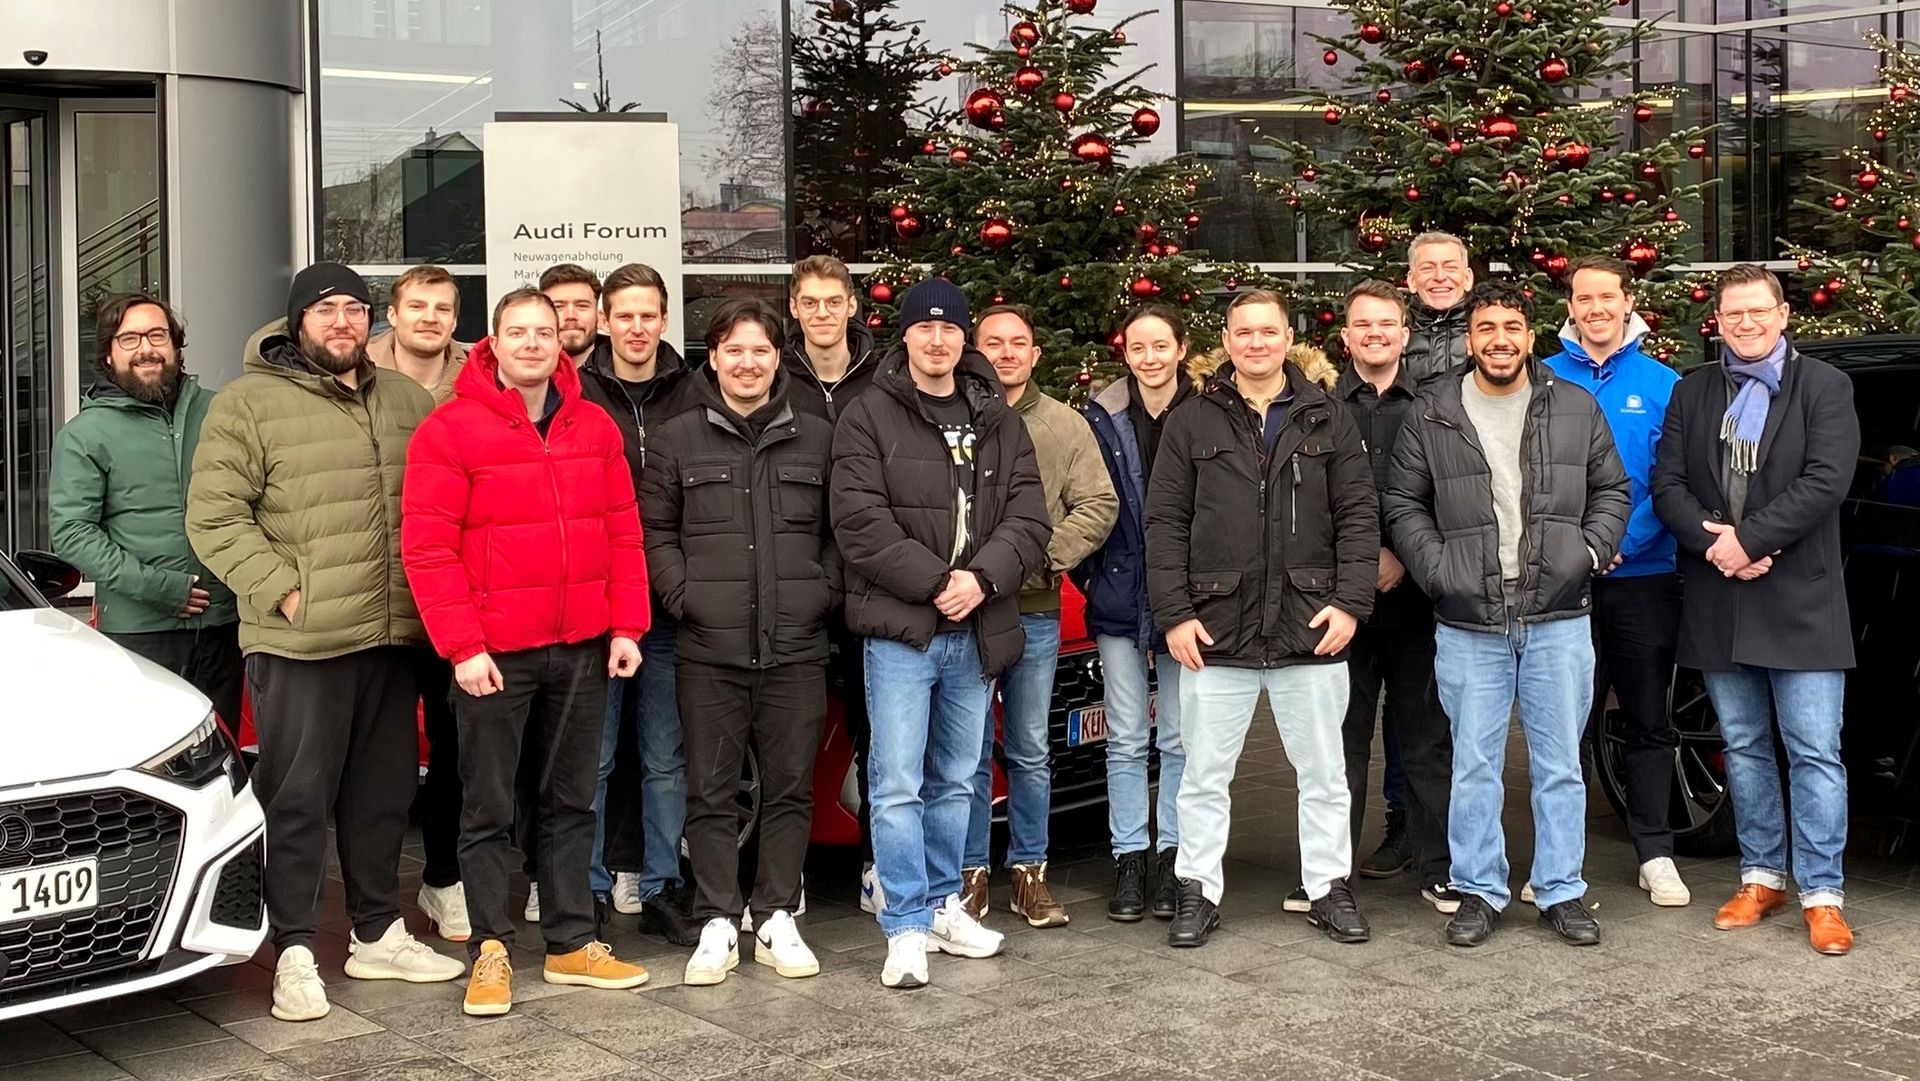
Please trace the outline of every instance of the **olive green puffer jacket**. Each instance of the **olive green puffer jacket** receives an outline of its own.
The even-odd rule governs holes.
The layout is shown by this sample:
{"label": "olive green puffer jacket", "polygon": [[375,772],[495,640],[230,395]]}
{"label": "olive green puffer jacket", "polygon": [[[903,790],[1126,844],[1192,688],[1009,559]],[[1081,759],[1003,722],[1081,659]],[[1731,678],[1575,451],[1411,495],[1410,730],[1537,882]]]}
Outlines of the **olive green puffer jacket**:
{"label": "olive green puffer jacket", "polygon": [[[247,344],[244,374],[217,395],[202,429],[188,500],[187,527],[195,552],[237,595],[243,651],[317,660],[383,645],[424,645],[428,641],[406,581],[399,553],[399,498],[409,438],[433,406],[429,393],[402,374],[362,364],[356,391],[303,360],[281,319],[257,332]],[[280,603],[297,588],[302,596],[291,620],[281,614]]]}

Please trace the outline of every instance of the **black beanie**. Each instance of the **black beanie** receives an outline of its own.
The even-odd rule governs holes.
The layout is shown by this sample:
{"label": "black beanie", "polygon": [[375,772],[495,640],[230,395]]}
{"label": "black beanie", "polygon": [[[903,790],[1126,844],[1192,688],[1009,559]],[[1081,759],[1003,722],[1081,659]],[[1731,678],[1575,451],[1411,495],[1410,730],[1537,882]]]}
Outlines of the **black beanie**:
{"label": "black beanie", "polygon": [[306,309],[326,298],[338,295],[347,296],[366,304],[371,304],[371,295],[366,283],[358,273],[337,262],[319,262],[307,267],[296,274],[289,289],[287,312],[288,332],[297,336],[302,315]]}
{"label": "black beanie", "polygon": [[969,329],[970,319],[967,298],[960,288],[947,279],[935,277],[916,283],[903,298],[900,309],[900,328],[902,332],[918,323],[928,321],[943,321],[951,323],[965,331]]}

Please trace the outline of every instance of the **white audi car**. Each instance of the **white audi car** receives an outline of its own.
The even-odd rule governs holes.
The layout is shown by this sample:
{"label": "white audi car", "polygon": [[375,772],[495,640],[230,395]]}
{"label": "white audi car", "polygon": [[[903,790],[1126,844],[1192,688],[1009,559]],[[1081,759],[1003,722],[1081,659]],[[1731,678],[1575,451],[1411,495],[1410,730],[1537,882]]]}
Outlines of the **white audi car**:
{"label": "white audi car", "polygon": [[163,669],[129,653],[47,601],[74,588],[79,575],[43,553],[22,553],[18,565],[0,555],[0,1020],[154,988],[252,957],[266,936],[262,886],[264,819],[231,744],[201,693]]}

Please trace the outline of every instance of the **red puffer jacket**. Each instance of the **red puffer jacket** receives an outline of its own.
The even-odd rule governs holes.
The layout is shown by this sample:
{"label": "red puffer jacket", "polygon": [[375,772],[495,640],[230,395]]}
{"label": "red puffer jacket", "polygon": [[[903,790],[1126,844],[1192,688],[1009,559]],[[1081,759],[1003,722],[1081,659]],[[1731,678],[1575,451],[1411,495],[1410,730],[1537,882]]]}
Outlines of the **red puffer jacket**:
{"label": "red puffer jacket", "polygon": [[551,382],[560,399],[544,439],[529,418],[519,391],[500,387],[491,339],[475,345],[455,385],[455,398],[429,415],[412,436],[402,494],[401,548],[405,570],[433,644],[440,654],[456,664],[484,651],[507,652],[588,640],[606,633],[638,640],[649,624],[648,587],[634,486],[619,431],[605,411],[581,398],[580,378],[564,353]]}

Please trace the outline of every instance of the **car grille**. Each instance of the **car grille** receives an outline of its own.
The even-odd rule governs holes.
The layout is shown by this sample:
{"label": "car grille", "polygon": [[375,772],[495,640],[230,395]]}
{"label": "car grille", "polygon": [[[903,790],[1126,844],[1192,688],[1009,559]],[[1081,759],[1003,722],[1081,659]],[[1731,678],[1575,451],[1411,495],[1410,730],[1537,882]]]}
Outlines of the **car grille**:
{"label": "car grille", "polygon": [[132,791],[114,789],[0,804],[0,814],[24,816],[32,825],[32,840],[25,851],[0,855],[0,871],[87,857],[99,859],[99,905],[93,910],[0,925],[0,954],[7,962],[0,978],[0,1001],[19,990],[139,963],[163,915],[180,854],[184,817],[177,809]]}
{"label": "car grille", "polygon": [[[1055,689],[1048,720],[1054,799],[1056,807],[1094,796],[1104,797],[1106,784],[1106,749],[1103,742],[1069,748],[1067,741],[1067,718],[1071,710],[1104,703],[1104,681],[1097,649],[1062,652],[1057,663]],[[1159,747],[1149,742],[1149,776],[1158,776]],[[1149,690],[1157,688],[1157,676],[1149,674]]]}
{"label": "car grille", "polygon": [[253,931],[262,925],[262,881],[264,841],[260,840],[229,861],[223,868],[210,909],[210,920],[216,924]]}

